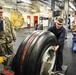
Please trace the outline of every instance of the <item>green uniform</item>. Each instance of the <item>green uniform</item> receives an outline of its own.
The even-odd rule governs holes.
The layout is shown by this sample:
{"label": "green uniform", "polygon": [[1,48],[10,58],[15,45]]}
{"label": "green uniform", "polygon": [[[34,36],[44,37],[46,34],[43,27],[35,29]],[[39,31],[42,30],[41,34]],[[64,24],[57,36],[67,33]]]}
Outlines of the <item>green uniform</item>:
{"label": "green uniform", "polygon": [[5,30],[1,31],[0,32],[0,56],[3,55],[8,54],[12,54],[13,52],[13,48],[12,41],[15,40],[16,40],[16,33],[14,29],[12,24],[8,18],[9,17],[4,17],[0,20],[3,20],[3,26],[4,28],[3,29]]}

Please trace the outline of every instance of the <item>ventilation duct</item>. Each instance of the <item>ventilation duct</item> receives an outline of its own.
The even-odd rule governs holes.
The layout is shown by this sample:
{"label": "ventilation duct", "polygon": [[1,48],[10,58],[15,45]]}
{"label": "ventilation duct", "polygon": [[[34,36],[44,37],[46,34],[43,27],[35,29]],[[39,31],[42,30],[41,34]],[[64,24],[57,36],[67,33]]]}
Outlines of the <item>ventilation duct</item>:
{"label": "ventilation duct", "polygon": [[75,11],[76,11],[76,7],[70,2],[69,1],[69,6]]}
{"label": "ventilation duct", "polygon": [[5,3],[12,3],[12,0],[5,0]]}

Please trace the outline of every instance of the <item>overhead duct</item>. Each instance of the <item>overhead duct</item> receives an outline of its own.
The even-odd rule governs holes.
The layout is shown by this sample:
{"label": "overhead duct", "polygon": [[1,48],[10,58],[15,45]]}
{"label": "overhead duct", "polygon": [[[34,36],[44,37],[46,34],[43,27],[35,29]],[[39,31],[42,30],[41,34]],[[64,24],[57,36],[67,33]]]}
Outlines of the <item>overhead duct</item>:
{"label": "overhead duct", "polygon": [[76,11],[76,7],[70,2],[69,1],[69,6],[75,11]]}
{"label": "overhead duct", "polygon": [[[52,1],[50,1],[38,0],[41,2],[45,4],[52,9],[51,5],[52,7],[51,2]],[[55,5],[55,10],[59,10],[61,9],[57,6],[59,5]]]}
{"label": "overhead duct", "polygon": [[45,4],[49,7],[51,8],[51,2],[40,0],[39,1]]}
{"label": "overhead duct", "polygon": [[11,5],[12,1],[13,0],[5,0],[5,3],[10,3]]}
{"label": "overhead duct", "polygon": [[57,6],[61,9],[64,9],[64,1],[57,1],[55,2],[56,6]]}
{"label": "overhead duct", "polygon": [[[35,13],[40,12],[40,8],[37,3],[37,1],[33,1],[29,0],[28,1],[26,0],[20,0],[25,3],[27,4],[23,5],[27,8],[27,12],[31,13]],[[21,4],[21,3],[20,2],[20,4]]]}

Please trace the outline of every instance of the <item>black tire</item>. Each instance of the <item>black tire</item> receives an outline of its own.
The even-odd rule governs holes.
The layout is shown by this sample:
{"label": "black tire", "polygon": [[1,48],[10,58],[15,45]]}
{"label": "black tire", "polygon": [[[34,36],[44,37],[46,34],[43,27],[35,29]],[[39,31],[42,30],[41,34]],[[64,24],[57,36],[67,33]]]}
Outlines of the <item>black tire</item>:
{"label": "black tire", "polygon": [[[46,51],[50,51],[50,50],[47,49],[50,47],[56,45],[57,42],[56,38],[53,33],[52,33],[48,31],[38,31],[32,34],[24,40],[26,40],[27,41],[23,41],[20,46],[15,57],[15,59],[13,63],[15,64],[13,66],[15,65],[15,69],[14,66],[13,69],[15,73],[15,75],[42,75],[45,73],[41,73],[41,67],[43,63],[42,64],[43,60],[43,56],[45,55]],[[51,56],[49,55],[55,53],[51,50],[51,51],[50,54],[47,55]],[[26,46],[30,45],[29,46],[29,47]]]}
{"label": "black tire", "polygon": [[21,65],[20,67],[21,63],[22,55],[23,55],[26,44],[31,37],[36,33],[39,31],[35,31],[30,35],[29,35],[24,39],[20,45],[16,54],[14,57],[11,68],[12,68],[12,69],[15,73],[15,75],[21,75],[21,70],[20,72]]}

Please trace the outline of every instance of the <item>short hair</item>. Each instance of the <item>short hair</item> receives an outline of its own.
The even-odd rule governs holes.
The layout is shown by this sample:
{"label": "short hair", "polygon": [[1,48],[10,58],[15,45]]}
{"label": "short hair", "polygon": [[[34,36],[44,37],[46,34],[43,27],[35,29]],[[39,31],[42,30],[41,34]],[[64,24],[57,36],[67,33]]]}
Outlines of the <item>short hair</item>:
{"label": "short hair", "polygon": [[58,22],[63,23],[63,19],[62,18],[58,18],[57,21],[60,21]]}
{"label": "short hair", "polygon": [[70,14],[68,14],[68,17],[70,17]]}
{"label": "short hair", "polygon": [[0,8],[1,9],[3,9],[1,5]]}

